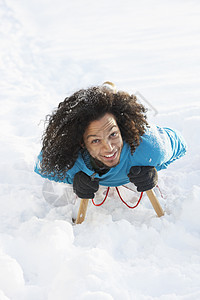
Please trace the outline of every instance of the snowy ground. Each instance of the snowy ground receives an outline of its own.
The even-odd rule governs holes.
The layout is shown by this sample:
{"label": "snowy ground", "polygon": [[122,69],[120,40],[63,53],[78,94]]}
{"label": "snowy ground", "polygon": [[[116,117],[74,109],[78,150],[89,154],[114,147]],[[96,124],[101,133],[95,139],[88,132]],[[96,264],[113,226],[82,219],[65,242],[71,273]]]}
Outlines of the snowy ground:
{"label": "snowy ground", "polygon": [[[0,184],[0,300],[152,300],[200,300],[200,241],[199,237],[200,185],[200,141],[199,137],[200,123],[200,33],[200,1],[184,1],[132,0],[116,1],[102,0],[98,2],[89,0],[59,0],[55,2],[50,0],[0,0],[0,72],[1,82],[0,99],[1,103],[0,136],[1,171]],[[173,164],[168,169],[159,173],[159,185],[164,197],[158,196],[166,216],[158,219],[146,195],[138,208],[133,211],[124,206],[112,191],[107,202],[99,208],[89,205],[86,221],[82,225],[72,226],[71,217],[78,204],[74,206],[70,198],[68,205],[55,207],[46,202],[42,193],[44,180],[33,172],[34,163],[41,146],[40,140],[44,127],[44,118],[68,95],[80,88],[100,84],[106,80],[115,82],[118,88],[133,93],[139,90],[159,111],[157,116],[149,115],[150,121],[160,125],[170,126],[181,131],[188,143],[188,152],[186,156]],[[54,186],[56,195],[63,192],[63,185]]]}

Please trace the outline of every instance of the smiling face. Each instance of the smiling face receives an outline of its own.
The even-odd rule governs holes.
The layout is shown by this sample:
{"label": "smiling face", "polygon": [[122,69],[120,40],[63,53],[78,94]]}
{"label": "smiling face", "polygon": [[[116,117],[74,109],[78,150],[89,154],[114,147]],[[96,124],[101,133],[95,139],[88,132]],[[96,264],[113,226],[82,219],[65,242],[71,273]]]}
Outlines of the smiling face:
{"label": "smiling face", "polygon": [[123,141],[121,135],[120,130],[113,115],[108,113],[106,113],[103,117],[98,120],[92,121],[86,129],[83,137],[84,143],[87,149],[91,156],[102,163],[108,167],[113,167],[118,164],[120,160],[120,156],[123,145]]}

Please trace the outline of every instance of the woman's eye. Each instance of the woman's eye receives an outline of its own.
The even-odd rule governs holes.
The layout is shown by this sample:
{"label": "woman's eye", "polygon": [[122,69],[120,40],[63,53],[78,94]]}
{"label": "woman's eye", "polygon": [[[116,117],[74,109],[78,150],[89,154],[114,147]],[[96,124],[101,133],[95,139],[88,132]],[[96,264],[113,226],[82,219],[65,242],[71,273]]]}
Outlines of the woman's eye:
{"label": "woman's eye", "polygon": [[112,132],[110,136],[112,137],[116,137],[118,133],[117,132],[113,132],[113,134]]}
{"label": "woman's eye", "polygon": [[91,143],[94,144],[99,142],[100,140],[99,139],[95,139],[94,141],[93,139]]}

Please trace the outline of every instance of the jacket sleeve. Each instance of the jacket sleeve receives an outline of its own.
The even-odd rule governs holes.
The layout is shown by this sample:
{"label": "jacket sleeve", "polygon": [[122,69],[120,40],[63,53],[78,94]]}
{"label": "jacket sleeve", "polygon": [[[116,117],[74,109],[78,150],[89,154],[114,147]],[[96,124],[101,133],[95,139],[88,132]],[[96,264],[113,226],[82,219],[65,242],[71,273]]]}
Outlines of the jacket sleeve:
{"label": "jacket sleeve", "polygon": [[187,146],[186,142],[180,133],[180,132],[173,130],[169,128],[164,127],[163,130],[165,131],[166,135],[166,139],[167,139],[170,141],[168,142],[169,146],[169,152],[166,156],[166,160],[165,158],[160,166],[160,170],[161,169],[167,168],[168,165],[177,159],[178,159],[185,155],[187,150]]}
{"label": "jacket sleeve", "polygon": [[37,161],[35,165],[34,171],[42,177],[56,182],[61,182],[71,184],[73,183],[73,178],[71,178],[71,177],[66,171],[65,177],[64,175],[63,179],[59,178],[59,176],[55,173],[51,172],[53,173],[48,174],[42,173],[40,165],[42,158],[42,152],[40,152],[39,157],[38,155]]}
{"label": "jacket sleeve", "polygon": [[170,164],[177,159],[178,159],[184,155],[185,155],[187,148],[185,140],[183,138],[179,132],[169,128],[165,127],[162,127],[154,126],[151,128],[151,132],[147,139],[147,143],[148,141],[151,145],[150,146],[151,159],[150,157],[151,165],[155,166],[157,170],[165,169]]}

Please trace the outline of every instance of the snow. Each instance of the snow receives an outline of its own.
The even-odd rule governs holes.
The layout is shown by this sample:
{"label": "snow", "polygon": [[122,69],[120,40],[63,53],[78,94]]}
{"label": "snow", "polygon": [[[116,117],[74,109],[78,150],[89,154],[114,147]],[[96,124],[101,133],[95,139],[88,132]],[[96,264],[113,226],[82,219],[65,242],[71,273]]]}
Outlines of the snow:
{"label": "snow", "polygon": [[[200,185],[200,141],[199,137],[200,121],[199,55],[200,51],[199,27],[200,23],[200,3],[196,0],[188,1],[128,0],[124,1],[104,0],[98,2],[87,0],[64,1],[36,0],[32,1],[18,0],[0,0],[1,39],[0,48],[1,103],[0,136],[1,173],[0,180],[0,300],[77,300],[153,300],[200,300],[200,241],[199,237]],[[45,122],[45,117],[66,97],[76,90],[103,83],[108,80],[114,82],[118,89],[133,93],[138,91],[159,111],[155,117],[149,112],[149,121],[159,125],[178,129],[184,136],[188,144],[188,152],[186,156],[170,165],[168,169],[159,172],[159,186],[164,198],[154,189],[165,212],[164,218],[157,218],[148,198],[144,196],[139,206],[133,210],[129,209],[122,203],[113,188],[103,206],[96,207],[89,203],[85,222],[80,225],[73,226],[70,219],[76,215],[79,204],[72,196],[71,192],[62,185],[57,184],[50,186],[32,170],[41,147],[41,138]],[[138,194],[125,190],[122,186],[121,191],[126,201],[133,203],[137,202]],[[102,186],[101,193],[96,201],[102,201],[105,193]],[[48,198],[47,192],[52,192],[53,198]]]}

